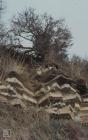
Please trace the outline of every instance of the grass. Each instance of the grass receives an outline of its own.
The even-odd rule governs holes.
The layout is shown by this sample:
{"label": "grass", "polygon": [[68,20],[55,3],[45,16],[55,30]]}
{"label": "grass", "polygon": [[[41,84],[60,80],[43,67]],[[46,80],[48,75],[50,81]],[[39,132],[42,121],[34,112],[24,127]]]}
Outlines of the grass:
{"label": "grass", "polygon": [[3,80],[9,73],[13,71],[20,75],[24,75],[22,74],[26,75],[24,74],[28,75],[28,66],[26,64],[25,65],[23,61],[19,61],[21,60],[19,57],[19,55],[17,58],[13,56],[10,55],[10,53],[6,52],[4,50],[0,52],[0,80]]}
{"label": "grass", "polygon": [[7,107],[5,104],[1,104],[0,102],[0,140],[4,140],[3,136],[2,138],[2,133],[3,129],[11,129],[12,133],[10,138],[8,139],[13,140],[80,140],[80,138],[87,138],[88,135],[87,134],[88,132],[85,133],[84,129],[78,124],[75,123],[71,121],[65,120],[59,120],[49,119],[49,115],[43,110],[39,110],[38,107],[36,107],[30,106],[27,110],[23,111],[22,108],[17,107],[13,107],[9,105]]}

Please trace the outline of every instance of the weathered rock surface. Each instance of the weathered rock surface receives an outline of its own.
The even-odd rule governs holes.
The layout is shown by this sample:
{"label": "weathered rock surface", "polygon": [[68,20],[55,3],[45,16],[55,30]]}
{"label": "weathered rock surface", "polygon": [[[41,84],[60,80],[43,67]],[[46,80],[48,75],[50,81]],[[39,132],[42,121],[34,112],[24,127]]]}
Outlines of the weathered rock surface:
{"label": "weathered rock surface", "polygon": [[39,108],[43,108],[45,111],[49,113],[51,118],[56,116],[59,118],[65,118],[74,120],[86,124],[88,123],[88,93],[86,92],[85,94],[81,92],[81,95],[80,93],[81,85],[83,84],[77,84],[77,81],[72,80],[71,78],[61,73],[58,73],[54,68],[51,67],[46,69],[39,68],[41,69],[36,69],[36,72],[32,80],[32,85],[34,88],[32,91],[29,85],[29,87],[26,86],[26,81],[23,81],[21,77],[17,73],[13,72],[9,73],[2,83],[2,80],[0,83],[0,102],[2,102],[13,105],[14,106],[20,106],[25,109],[26,109],[26,107],[27,103],[34,106],[38,106]]}

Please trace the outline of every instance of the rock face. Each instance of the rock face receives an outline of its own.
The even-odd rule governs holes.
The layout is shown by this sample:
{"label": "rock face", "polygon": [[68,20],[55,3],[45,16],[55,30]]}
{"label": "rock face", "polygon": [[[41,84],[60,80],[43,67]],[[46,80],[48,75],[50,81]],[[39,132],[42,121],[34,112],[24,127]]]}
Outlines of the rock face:
{"label": "rock face", "polygon": [[22,81],[22,78],[17,73],[13,72],[9,73],[2,83],[1,81],[0,84],[0,102],[2,102],[13,105],[17,106],[18,105],[24,108],[25,110],[26,106],[26,103],[30,103],[28,104],[35,106],[37,105],[40,108],[42,108],[47,112],[50,114],[50,118],[54,117],[55,118],[64,118],[71,119],[77,121],[78,121],[81,123],[88,124],[88,96],[87,92],[86,94],[82,96],[82,92],[80,96],[80,90],[78,89],[81,89],[80,84],[78,85],[76,84],[78,83],[67,76],[61,73],[56,72],[55,68],[50,67],[50,68],[45,69],[39,68],[41,69],[36,69],[36,72],[32,80],[33,86],[33,90],[30,90],[30,87],[26,87],[25,81]]}

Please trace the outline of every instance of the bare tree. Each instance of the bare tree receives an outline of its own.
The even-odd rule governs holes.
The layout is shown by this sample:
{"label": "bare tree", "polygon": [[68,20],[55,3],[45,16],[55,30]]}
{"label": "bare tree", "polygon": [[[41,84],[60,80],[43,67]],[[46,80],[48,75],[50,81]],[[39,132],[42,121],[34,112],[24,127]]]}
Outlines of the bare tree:
{"label": "bare tree", "polygon": [[30,8],[28,9],[27,9],[22,13],[19,14],[18,17],[13,18],[12,23],[12,30],[15,35],[16,36],[17,36],[32,42],[32,51],[34,51],[34,56],[36,57],[38,61],[44,61],[49,55],[52,59],[51,51],[55,60],[56,58],[58,62],[59,59],[57,59],[62,57],[62,58],[66,57],[66,51],[69,46],[71,46],[72,37],[70,32],[66,25],[64,24],[64,20],[60,19],[61,20],[56,20],[46,14],[42,15],[38,15],[34,9]]}

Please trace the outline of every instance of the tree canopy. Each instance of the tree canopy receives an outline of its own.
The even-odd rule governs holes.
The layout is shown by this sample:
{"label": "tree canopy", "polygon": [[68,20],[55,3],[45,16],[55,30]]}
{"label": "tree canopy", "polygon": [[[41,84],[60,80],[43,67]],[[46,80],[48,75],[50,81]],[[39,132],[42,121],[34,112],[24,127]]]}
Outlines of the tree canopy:
{"label": "tree canopy", "polygon": [[38,15],[34,9],[30,8],[22,12],[24,13],[19,13],[17,17],[13,18],[12,23],[12,30],[15,36],[16,36],[19,38],[23,38],[27,40],[32,42],[32,46],[30,50],[29,48],[29,51],[32,51],[35,58],[36,57],[38,61],[44,61],[48,56],[48,61],[50,56],[50,60],[53,59],[53,61],[58,61],[63,58],[64,59],[67,55],[67,48],[72,45],[71,40],[72,42],[72,37],[71,33],[68,28],[65,24],[64,20],[62,19],[57,20],[50,16],[46,15],[48,14]]}

